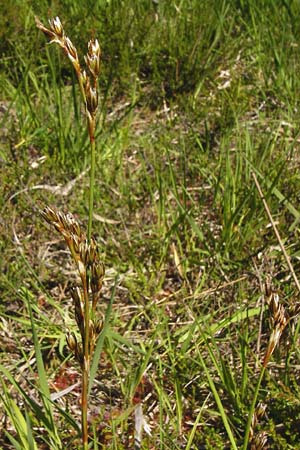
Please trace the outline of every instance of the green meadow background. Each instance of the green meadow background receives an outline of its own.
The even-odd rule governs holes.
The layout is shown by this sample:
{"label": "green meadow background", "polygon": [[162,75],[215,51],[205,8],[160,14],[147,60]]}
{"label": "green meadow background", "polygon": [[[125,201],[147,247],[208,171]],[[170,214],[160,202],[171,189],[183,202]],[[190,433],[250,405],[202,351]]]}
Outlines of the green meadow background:
{"label": "green meadow background", "polygon": [[[67,350],[65,333],[76,328],[69,288],[76,281],[74,268],[62,239],[44,223],[38,211],[48,204],[75,215],[85,229],[88,225],[89,143],[79,91],[71,64],[55,45],[49,45],[35,26],[34,15],[46,25],[49,18],[59,16],[68,35],[77,48],[82,62],[90,37],[99,38],[102,54],[100,82],[101,101],[98,121],[94,224],[93,229],[107,270],[99,313],[103,318],[112,300],[109,326],[90,403],[91,449],[134,449],[134,404],[142,400],[143,414],[151,428],[151,435],[143,434],[141,449],[216,449],[247,448],[244,438],[248,416],[272,328],[263,285],[268,280],[291,318],[264,374],[256,399],[267,408],[253,428],[252,448],[300,449],[299,323],[297,317],[299,294],[252,178],[255,173],[295,272],[299,274],[300,170],[300,3],[295,0],[177,0],[1,1],[0,25],[0,252],[0,449],[78,449],[79,397],[79,369]],[[72,384],[73,390],[50,402],[45,392],[58,393]]]}

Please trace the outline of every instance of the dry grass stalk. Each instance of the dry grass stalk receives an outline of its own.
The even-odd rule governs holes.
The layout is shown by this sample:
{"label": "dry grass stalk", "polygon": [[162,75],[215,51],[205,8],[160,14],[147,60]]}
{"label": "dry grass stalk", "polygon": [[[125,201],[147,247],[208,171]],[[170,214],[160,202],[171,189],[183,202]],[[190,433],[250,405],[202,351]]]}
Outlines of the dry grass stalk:
{"label": "dry grass stalk", "polygon": [[46,207],[41,213],[44,219],[58,231],[63,237],[69,248],[81,279],[81,286],[75,286],[71,288],[71,295],[73,300],[75,313],[75,320],[82,340],[79,343],[75,333],[67,332],[66,338],[68,346],[73,353],[81,368],[83,381],[82,392],[82,423],[83,449],[87,444],[88,440],[87,417],[87,393],[91,359],[93,354],[96,341],[102,329],[102,322],[96,318],[96,308],[99,300],[104,274],[104,266],[100,259],[99,250],[95,240],[92,238],[88,241],[79,224],[71,214],[65,214],[59,211],[54,208]]}
{"label": "dry grass stalk", "polygon": [[255,434],[255,430],[258,424],[265,414],[266,409],[266,405],[259,402],[254,412],[251,422],[250,433],[249,437],[250,445],[250,449],[253,450],[260,450],[264,448],[267,442],[267,436],[265,432],[260,432]]}
{"label": "dry grass stalk", "polygon": [[76,263],[81,280],[81,287],[74,287],[71,291],[75,312],[75,318],[81,337],[81,342],[78,342],[75,333],[67,333],[67,343],[80,365],[82,372],[82,396],[81,400],[82,420],[82,435],[83,449],[88,450],[88,431],[87,414],[88,388],[91,359],[96,341],[101,329],[101,323],[95,320],[95,312],[101,289],[104,272],[104,267],[100,260],[97,245],[92,236],[92,225],[95,176],[95,141],[96,115],[98,107],[98,79],[100,71],[100,47],[97,39],[88,41],[88,54],[84,57],[88,73],[81,66],[76,48],[63,29],[60,19],[57,17],[49,20],[49,28],[45,27],[39,19],[35,18],[37,27],[50,39],[50,43],[58,44],[72,63],[76,73],[85,107],[91,152],[91,160],[89,194],[89,215],[87,237],[81,230],[79,225],[71,214],[66,215],[54,209],[48,207],[41,213],[45,220],[56,228],[64,238]]}
{"label": "dry grass stalk", "polygon": [[43,25],[41,21],[36,17],[35,19],[37,27],[50,39],[50,43],[55,43],[60,46],[71,62],[75,70],[80,88],[82,97],[84,102],[87,120],[87,126],[90,140],[91,152],[90,186],[89,189],[89,210],[88,233],[88,239],[91,239],[92,229],[93,206],[94,194],[95,170],[95,143],[96,115],[99,103],[98,82],[100,71],[100,66],[101,52],[98,40],[94,39],[88,42],[88,51],[84,59],[88,70],[82,69],[79,59],[77,50],[70,39],[65,33],[59,17],[54,18],[49,20],[49,29]]}
{"label": "dry grass stalk", "polygon": [[267,436],[266,432],[263,431],[256,434],[251,442],[250,449],[251,450],[262,450],[267,448]]}
{"label": "dry grass stalk", "polygon": [[263,366],[266,367],[269,361],[271,356],[279,342],[281,336],[288,322],[288,316],[285,309],[283,305],[279,303],[279,295],[271,289],[267,282],[266,286],[266,290],[267,302],[269,307],[270,315],[270,320],[272,331],[270,337],[268,346],[265,355],[263,362]]}
{"label": "dry grass stalk", "polygon": [[280,338],[289,321],[288,315],[283,305],[279,303],[279,296],[271,288],[269,283],[266,283],[265,290],[270,313],[270,320],[272,331],[269,340],[268,346],[265,353],[262,366],[249,413],[246,428],[244,440],[243,450],[249,449],[249,443],[252,450],[259,450],[265,448],[267,437],[266,433],[262,432],[255,435],[254,432],[256,426],[259,420],[263,415],[265,411],[265,407],[262,407],[260,404],[255,408],[261,383],[266,369],[272,355],[276,347],[279,343]]}
{"label": "dry grass stalk", "polygon": [[[283,305],[279,303],[279,295],[273,291],[268,283],[266,283],[266,295],[270,313],[270,322],[272,331],[269,339],[269,343],[264,357],[261,375],[262,376],[276,347],[279,343],[280,338],[288,322],[287,314]],[[264,432],[260,432],[255,435],[255,430],[260,420],[265,415],[266,405],[259,403],[255,409],[251,421],[249,433],[250,450],[260,450],[266,447],[267,440],[267,434]]]}
{"label": "dry grass stalk", "polygon": [[64,30],[59,17],[54,18],[49,20],[50,29],[46,28],[37,17],[35,19],[37,27],[48,37],[50,38],[50,43],[55,43],[59,45],[71,62],[75,70],[79,83],[86,108],[89,123],[93,128],[93,123],[98,106],[98,93],[97,84],[100,71],[100,59],[101,53],[99,44],[97,39],[88,41],[88,52],[85,58],[86,65],[89,71],[89,76],[81,66],[76,48],[73,44],[69,37],[67,37]]}

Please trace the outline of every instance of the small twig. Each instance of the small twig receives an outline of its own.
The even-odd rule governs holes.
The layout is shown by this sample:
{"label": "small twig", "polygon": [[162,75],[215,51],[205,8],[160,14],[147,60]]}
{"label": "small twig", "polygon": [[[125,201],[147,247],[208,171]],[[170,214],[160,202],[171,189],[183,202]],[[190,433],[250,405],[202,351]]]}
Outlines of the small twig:
{"label": "small twig", "polygon": [[300,293],[300,285],[297,277],[292,265],[289,257],[286,251],[279,233],[275,223],[272,216],[269,208],[265,198],[261,189],[260,185],[254,172],[252,172],[252,176],[254,180],[257,189],[264,206],[265,210],[267,214],[273,229],[277,239],[280,247],[285,259],[291,274],[294,280],[298,290]]}

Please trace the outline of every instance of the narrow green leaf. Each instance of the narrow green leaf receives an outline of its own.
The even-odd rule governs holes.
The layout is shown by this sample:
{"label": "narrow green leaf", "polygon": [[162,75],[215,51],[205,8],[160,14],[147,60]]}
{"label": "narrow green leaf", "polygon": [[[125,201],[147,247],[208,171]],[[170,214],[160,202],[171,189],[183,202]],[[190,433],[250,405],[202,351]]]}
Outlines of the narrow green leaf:
{"label": "narrow green leaf", "polygon": [[193,425],[193,427],[189,435],[188,441],[186,446],[185,449],[186,450],[190,450],[196,433],[197,428],[199,423],[204,409],[208,400],[209,396],[208,396],[203,403],[202,407],[201,407],[199,412]]}
{"label": "narrow green leaf", "polygon": [[118,276],[117,275],[109,303],[106,311],[105,318],[102,331],[97,341],[92,361],[90,373],[88,392],[88,396],[89,396],[95,379],[98,368],[99,363],[105,339],[109,329],[109,322],[112,309],[112,305],[114,300],[115,293],[118,280]]}
{"label": "narrow green leaf", "polygon": [[[211,325],[208,329],[206,328],[209,335],[214,335],[223,328],[226,328],[232,324],[237,323],[248,318],[254,317],[261,314],[261,307],[256,307],[249,309],[238,311],[233,314],[229,317],[221,320],[218,322]],[[179,339],[179,343],[184,344],[187,339],[190,340],[191,338],[191,324],[176,331],[175,336],[182,334]],[[202,327],[201,323],[192,325],[194,334],[200,331],[201,326]],[[204,342],[203,341],[202,337],[200,342]],[[183,333],[186,328],[187,331]]]}
{"label": "narrow green leaf", "polygon": [[2,380],[3,391],[3,395],[0,396],[3,402],[5,410],[9,417],[19,438],[19,441],[22,446],[23,450],[37,450],[37,446],[31,434],[31,438],[28,442],[28,437],[31,432],[31,428],[30,423],[28,423],[17,404],[16,403],[9,393],[4,382]]}
{"label": "narrow green leaf", "polygon": [[213,394],[219,411],[225,428],[233,450],[238,450],[229,422],[227,416],[226,412],[224,408],[216,387],[214,382],[205,363],[199,350],[198,348],[198,353],[199,359],[203,368],[209,384],[211,390]]}
{"label": "narrow green leaf", "polygon": [[45,369],[42,356],[40,345],[37,334],[32,310],[31,305],[30,299],[28,297],[28,307],[31,324],[33,340],[35,352],[37,367],[39,378],[39,382],[41,393],[41,397],[46,413],[50,425],[50,429],[52,433],[53,445],[57,445],[61,449],[61,443],[56,426],[54,420],[53,414],[52,403],[50,399],[50,392],[49,388]]}
{"label": "narrow green leaf", "polygon": [[4,430],[4,432],[6,436],[14,447],[15,450],[24,450],[24,447],[21,447],[21,446],[18,442],[8,431]]}
{"label": "narrow green leaf", "polygon": [[33,437],[32,429],[31,424],[30,418],[27,411],[25,410],[26,421],[27,429],[27,439],[29,447],[29,450],[37,450],[37,445]]}

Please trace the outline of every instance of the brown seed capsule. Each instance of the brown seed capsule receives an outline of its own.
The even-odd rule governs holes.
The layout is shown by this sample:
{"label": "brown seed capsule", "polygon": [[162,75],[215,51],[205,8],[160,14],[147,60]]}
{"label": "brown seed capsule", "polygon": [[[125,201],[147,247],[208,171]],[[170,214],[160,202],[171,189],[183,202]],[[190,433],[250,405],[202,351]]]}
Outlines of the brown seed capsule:
{"label": "brown seed capsule", "polygon": [[81,279],[86,279],[86,268],[84,264],[81,260],[78,260],[77,263],[78,271],[80,275]]}
{"label": "brown seed capsule", "polygon": [[67,332],[66,338],[67,344],[69,348],[72,352],[76,353],[76,350],[78,345],[76,337],[74,333]]}
{"label": "brown seed capsule", "polygon": [[76,48],[68,37],[66,37],[64,41],[65,43],[65,51],[71,62],[72,63],[75,70],[78,75],[81,73],[80,63],[79,60]]}
{"label": "brown seed capsule", "polygon": [[267,405],[260,402],[259,402],[256,407],[255,410],[255,414],[257,418],[258,422],[265,414],[265,410],[266,412]]}
{"label": "brown seed capsule", "polygon": [[39,17],[35,17],[36,26],[45,34],[51,38],[51,42],[55,42],[56,38],[57,40],[55,32],[46,28],[38,18]]}
{"label": "brown seed capsule", "polygon": [[82,368],[83,366],[83,362],[84,358],[83,354],[82,345],[80,344],[78,344],[75,350],[75,357],[76,359],[79,363]]}
{"label": "brown seed capsule", "polygon": [[75,319],[81,334],[81,336],[84,336],[84,325],[85,327],[84,320],[84,304],[82,290],[78,287],[72,287],[70,291],[71,291],[71,295],[74,303],[75,309]]}
{"label": "brown seed capsule", "polygon": [[86,104],[87,112],[89,112],[92,116],[95,115],[98,105],[98,93],[96,88],[92,87],[89,78],[87,78],[87,81],[85,86]]}
{"label": "brown seed capsule", "polygon": [[100,55],[101,53],[99,43],[97,39],[95,40],[90,40],[88,44],[88,52],[86,56],[85,57],[85,61],[88,68],[90,72],[95,80],[98,78],[100,71]]}
{"label": "brown seed capsule", "polygon": [[55,17],[55,18],[49,20],[50,27],[51,29],[57,36],[62,37],[64,36],[64,33],[62,25],[60,20],[59,17]]}
{"label": "brown seed capsule", "polygon": [[103,280],[105,272],[105,267],[103,263],[101,262],[97,262],[92,265],[91,287],[93,293],[98,293],[101,289]]}
{"label": "brown seed capsule", "polygon": [[94,324],[95,335],[96,333],[97,337],[101,332],[103,328],[103,321],[101,319],[97,319]]}
{"label": "brown seed capsule", "polygon": [[79,256],[82,263],[86,266],[87,266],[88,252],[88,241],[85,239],[79,243]]}
{"label": "brown seed capsule", "polygon": [[92,238],[91,238],[89,242],[86,238],[85,240],[81,242],[79,248],[80,258],[85,265],[86,267],[90,267],[94,262],[96,257],[97,247],[96,241]]}
{"label": "brown seed capsule", "polygon": [[79,224],[72,214],[68,213],[70,214],[67,214],[66,219],[67,228],[69,231],[69,232],[78,237],[81,237],[82,235],[81,229]]}
{"label": "brown seed capsule", "polygon": [[43,209],[45,210],[40,211],[40,212],[42,216],[48,223],[53,224],[57,222],[58,220],[58,211],[53,208],[47,206]]}
{"label": "brown seed capsule", "polygon": [[79,254],[79,246],[81,241],[81,237],[77,235],[72,234],[71,237],[72,242],[73,250],[76,254]]}

